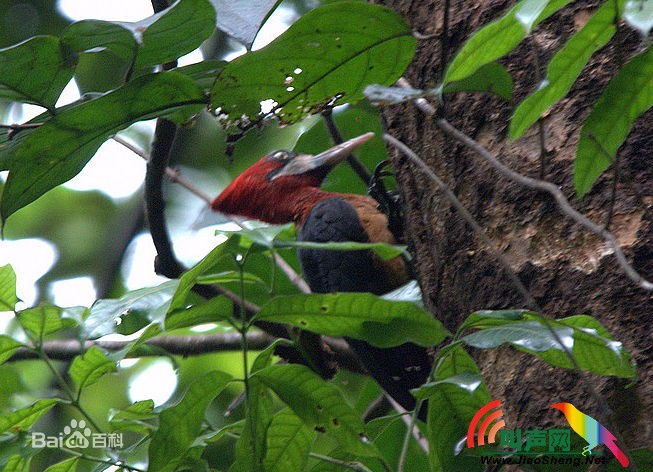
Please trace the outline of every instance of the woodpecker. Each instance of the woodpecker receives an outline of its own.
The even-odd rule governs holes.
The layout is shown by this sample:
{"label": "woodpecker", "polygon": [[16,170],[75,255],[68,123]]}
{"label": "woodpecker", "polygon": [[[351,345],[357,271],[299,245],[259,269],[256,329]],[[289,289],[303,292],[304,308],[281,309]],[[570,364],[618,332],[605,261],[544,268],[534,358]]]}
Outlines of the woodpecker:
{"label": "woodpecker", "polygon": [[[320,242],[374,242],[395,243],[395,238],[389,229],[387,216],[378,209],[378,203],[370,197],[358,194],[328,192],[319,188],[329,171],[359,147],[373,137],[374,133],[366,133],[315,155],[303,154],[285,150],[270,152],[236,178],[212,203],[211,208],[217,212],[259,220],[272,224],[295,223],[299,241]],[[353,292],[368,292],[381,295],[408,282],[408,270],[401,256],[384,262],[369,250],[345,251],[332,251],[320,249],[299,249],[298,254],[305,279],[314,293]],[[409,390],[424,384],[430,372],[431,360],[425,349],[410,343],[388,349],[377,348],[359,340],[347,338],[349,344],[369,373],[391,397],[407,410],[414,409],[416,402]]]}

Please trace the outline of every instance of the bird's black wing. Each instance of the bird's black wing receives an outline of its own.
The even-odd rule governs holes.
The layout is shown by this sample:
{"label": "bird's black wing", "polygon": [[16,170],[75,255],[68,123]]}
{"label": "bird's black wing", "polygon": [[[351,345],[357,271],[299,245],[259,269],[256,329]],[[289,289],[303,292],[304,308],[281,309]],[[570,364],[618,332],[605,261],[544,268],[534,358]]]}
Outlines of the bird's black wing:
{"label": "bird's black wing", "polygon": [[[300,249],[298,253],[305,277],[312,291],[318,293],[345,292],[366,292],[381,294],[392,288],[375,262],[372,251],[367,250],[349,251],[339,251],[316,249]],[[377,348],[363,341],[347,338],[348,342],[365,367],[387,393],[405,408],[411,411],[415,406],[415,399],[410,393],[410,389],[416,388],[425,382],[430,370],[431,361],[425,349],[410,343],[388,349]],[[339,197],[332,197],[316,204],[310,212],[299,233],[297,240],[315,242],[370,242],[370,238],[363,227],[355,210],[348,202]]]}

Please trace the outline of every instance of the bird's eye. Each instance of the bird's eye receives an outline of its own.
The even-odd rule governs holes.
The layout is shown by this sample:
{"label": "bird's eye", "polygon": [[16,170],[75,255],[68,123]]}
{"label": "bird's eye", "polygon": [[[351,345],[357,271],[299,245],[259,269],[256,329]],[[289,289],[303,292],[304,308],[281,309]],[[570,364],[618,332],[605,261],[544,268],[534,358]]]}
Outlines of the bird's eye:
{"label": "bird's eye", "polygon": [[283,150],[278,150],[271,153],[270,156],[273,159],[281,161],[286,161],[292,159],[295,155],[295,154],[289,151]]}

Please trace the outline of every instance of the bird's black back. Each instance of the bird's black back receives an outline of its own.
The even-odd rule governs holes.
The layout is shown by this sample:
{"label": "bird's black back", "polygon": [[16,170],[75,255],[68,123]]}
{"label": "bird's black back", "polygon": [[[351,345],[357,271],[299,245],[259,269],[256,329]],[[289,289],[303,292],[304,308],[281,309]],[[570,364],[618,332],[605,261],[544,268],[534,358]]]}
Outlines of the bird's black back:
{"label": "bird's black back", "polygon": [[[396,285],[380,270],[378,261],[370,250],[340,251],[317,249],[299,249],[298,254],[305,277],[312,291],[318,293],[347,292],[368,292],[379,295],[394,289]],[[415,400],[408,390],[423,385],[429,373],[431,361],[425,349],[410,343],[387,349],[377,348],[363,341],[347,338],[348,343],[371,375],[377,380],[384,390],[406,409],[411,410],[415,407]],[[313,242],[370,242],[370,238],[352,205],[343,198],[337,196],[320,201],[313,207],[298,234],[298,240]]]}

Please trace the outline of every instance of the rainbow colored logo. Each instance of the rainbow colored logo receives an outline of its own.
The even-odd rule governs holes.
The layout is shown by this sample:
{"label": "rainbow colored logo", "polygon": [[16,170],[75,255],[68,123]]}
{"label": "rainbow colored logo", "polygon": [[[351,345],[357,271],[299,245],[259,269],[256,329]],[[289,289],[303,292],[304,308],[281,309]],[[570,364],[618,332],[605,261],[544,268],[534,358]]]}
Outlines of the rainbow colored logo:
{"label": "rainbow colored logo", "polygon": [[[489,433],[487,433],[487,444],[495,443],[498,431],[505,426],[505,421],[502,419],[503,413],[500,407],[501,405],[500,400],[493,400],[485,405],[477,411],[469,425],[467,433],[467,447],[471,448],[475,447],[474,440],[477,435],[478,439],[478,446],[482,446],[486,444],[485,439],[486,433],[489,427]],[[477,434],[476,429],[479,422],[485,415],[485,418],[481,424]]]}
{"label": "rainbow colored logo", "polygon": [[[577,409],[573,404],[565,402],[555,403],[550,406],[563,412],[571,429],[588,442],[580,454],[570,451],[570,430],[557,428],[546,430],[506,430],[500,400],[496,399],[486,404],[477,411],[470,422],[467,432],[466,443],[468,448],[496,443],[499,435],[499,447],[507,447],[512,451],[507,458],[487,461],[488,464],[571,464],[578,465],[583,461],[588,464],[597,463],[605,463],[610,459],[599,454],[592,454],[593,449],[602,444],[608,448],[623,467],[629,466],[629,459],[616,443],[616,437],[595,419]],[[486,451],[488,456],[505,455],[506,450]],[[549,449],[542,451],[537,449],[544,447]],[[569,456],[575,454],[576,458],[572,460]],[[538,458],[527,457],[539,454]],[[543,456],[548,453],[549,457]]]}

